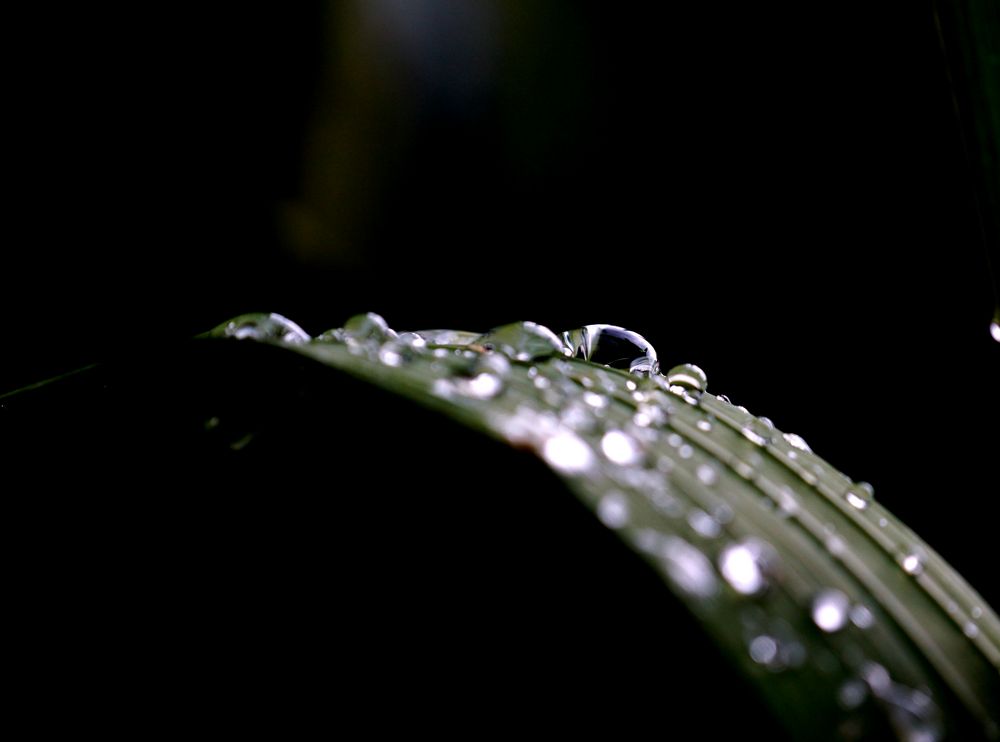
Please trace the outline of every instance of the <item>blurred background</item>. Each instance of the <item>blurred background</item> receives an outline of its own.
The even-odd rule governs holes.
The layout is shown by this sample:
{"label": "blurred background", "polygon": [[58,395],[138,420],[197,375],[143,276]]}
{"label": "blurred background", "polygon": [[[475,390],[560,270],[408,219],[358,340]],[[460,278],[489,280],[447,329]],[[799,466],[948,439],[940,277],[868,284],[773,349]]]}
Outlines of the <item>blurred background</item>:
{"label": "blurred background", "polygon": [[502,0],[356,0],[340,2],[147,6],[125,12],[89,7],[19,8],[8,19],[4,159],[7,198],[0,294],[8,329],[0,354],[0,392],[95,361],[181,340],[242,312],[279,311],[315,335],[362,311],[379,311],[396,329],[482,329],[527,318],[560,330],[598,321],[624,325],[653,341],[665,366],[694,361],[707,370],[711,389],[805,437],[815,450],[852,477],[873,482],[877,494],[997,603],[990,549],[999,484],[1000,348],[986,331],[996,303],[988,265],[997,240],[996,97],[984,96],[999,57],[975,54],[996,42],[995,4],[892,0],[856,8],[834,5],[643,7],[591,2]]}

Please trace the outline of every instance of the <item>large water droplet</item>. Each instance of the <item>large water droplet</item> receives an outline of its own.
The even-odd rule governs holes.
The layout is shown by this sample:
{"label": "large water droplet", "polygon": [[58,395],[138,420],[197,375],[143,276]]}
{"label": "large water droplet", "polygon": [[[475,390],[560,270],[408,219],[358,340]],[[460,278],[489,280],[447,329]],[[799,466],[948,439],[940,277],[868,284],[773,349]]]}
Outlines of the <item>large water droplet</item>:
{"label": "large water droplet", "polygon": [[565,350],[562,341],[548,328],[533,322],[518,322],[495,328],[476,338],[474,343],[487,350],[497,350],[513,360],[528,362],[554,355],[563,355]]}
{"label": "large water droplet", "polygon": [[767,587],[768,583],[762,564],[765,555],[766,547],[753,539],[742,542],[729,545],[721,553],[719,559],[719,570],[728,583],[738,592],[745,595],[755,595]]}
{"label": "large water droplet", "polygon": [[639,334],[614,325],[594,324],[563,333],[563,342],[574,356],[599,364],[632,372],[641,375],[649,375],[658,372],[657,355],[652,345]]}
{"label": "large water droplet", "polygon": [[611,462],[621,465],[630,465],[636,463],[642,454],[635,439],[620,430],[611,430],[604,435],[601,442],[601,447],[604,454]]}
{"label": "large water droplet", "polygon": [[667,372],[666,377],[668,384],[672,386],[680,386],[687,390],[703,392],[707,390],[707,376],[701,368],[693,364],[685,363],[672,368]]}
{"label": "large water droplet", "polygon": [[874,489],[868,482],[858,482],[851,485],[846,491],[844,497],[851,506],[859,510],[863,510],[867,508],[872,500],[874,495]]}
{"label": "large water droplet", "polygon": [[842,630],[848,621],[850,602],[846,594],[839,590],[833,589],[827,589],[820,592],[815,598],[812,605],[812,617],[815,624],[822,630],[828,633],[833,633]]}
{"label": "large water droplet", "polygon": [[310,341],[310,336],[295,323],[279,314],[273,313],[251,313],[238,316],[214,328],[209,334],[214,337],[230,337],[238,339],[251,339],[261,341],[279,341],[287,343],[302,343]]}

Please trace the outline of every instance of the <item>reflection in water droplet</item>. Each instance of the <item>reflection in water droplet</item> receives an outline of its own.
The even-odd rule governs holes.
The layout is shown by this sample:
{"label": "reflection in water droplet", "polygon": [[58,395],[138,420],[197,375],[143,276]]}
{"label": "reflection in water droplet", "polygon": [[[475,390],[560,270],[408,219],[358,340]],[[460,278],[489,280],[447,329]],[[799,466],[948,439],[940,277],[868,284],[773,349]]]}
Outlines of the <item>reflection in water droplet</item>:
{"label": "reflection in water droplet", "polygon": [[209,334],[214,337],[231,337],[237,339],[249,339],[261,341],[277,341],[294,344],[308,342],[311,337],[295,323],[279,314],[273,313],[252,313],[239,316],[213,329]]}
{"label": "reflection in water droplet", "polygon": [[726,580],[737,592],[747,595],[753,595],[764,589],[768,584],[759,562],[762,552],[761,545],[754,541],[749,540],[744,542],[729,545],[721,553],[719,559],[719,568],[721,573]]}
{"label": "reflection in water droplet", "polygon": [[811,452],[812,450],[802,437],[793,433],[784,433],[783,436],[786,441],[792,446],[802,451]]}
{"label": "reflection in water droplet", "polygon": [[601,442],[601,448],[605,455],[611,462],[621,465],[631,465],[639,460],[641,453],[637,443],[630,435],[618,430],[611,430],[604,435]]}
{"label": "reflection in water droplet", "polygon": [[679,537],[668,536],[663,538],[662,555],[667,573],[671,580],[686,592],[702,597],[710,597],[717,592],[717,583],[710,560],[698,549]]}
{"label": "reflection in water droplet", "polygon": [[667,372],[666,377],[668,384],[678,386],[688,390],[704,392],[707,388],[707,376],[701,368],[693,364],[682,364],[672,368]]}
{"label": "reflection in water droplet", "polygon": [[759,664],[767,665],[771,664],[777,659],[778,651],[778,644],[772,637],[765,635],[761,635],[754,638],[751,642],[749,648],[749,652],[752,660]]}
{"label": "reflection in water droplet", "polygon": [[844,497],[851,506],[859,510],[865,510],[873,498],[874,492],[873,486],[866,482],[858,482],[851,485],[846,491]]}
{"label": "reflection in water droplet", "polygon": [[923,560],[917,553],[907,553],[900,559],[900,563],[905,572],[911,575],[919,575],[923,570]]}
{"label": "reflection in water droplet", "polygon": [[545,439],[541,451],[542,457],[553,467],[565,473],[574,474],[585,472],[593,465],[594,459],[591,449],[579,436],[568,430],[561,430]]}
{"label": "reflection in water droplet", "polygon": [[629,517],[629,511],[628,504],[623,494],[617,492],[613,492],[603,496],[598,504],[597,513],[600,520],[608,527],[614,529],[620,528],[627,524]]}
{"label": "reflection in water droplet", "polygon": [[595,324],[562,333],[564,346],[575,356],[598,364],[626,370],[639,375],[649,375],[658,372],[657,355],[653,346],[639,334],[614,325]]}
{"label": "reflection in water droplet", "polygon": [[812,617],[815,624],[822,630],[828,633],[833,633],[842,630],[847,622],[850,602],[847,596],[839,590],[833,589],[822,590],[815,598],[812,607]]}

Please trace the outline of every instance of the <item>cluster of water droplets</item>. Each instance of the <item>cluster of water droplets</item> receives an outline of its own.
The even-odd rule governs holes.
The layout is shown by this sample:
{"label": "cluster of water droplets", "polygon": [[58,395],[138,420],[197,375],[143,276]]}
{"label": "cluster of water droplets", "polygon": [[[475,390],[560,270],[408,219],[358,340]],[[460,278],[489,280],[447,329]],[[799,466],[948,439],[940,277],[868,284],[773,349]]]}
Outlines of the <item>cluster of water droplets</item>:
{"label": "cluster of water droplets", "polygon": [[[444,329],[397,333],[376,313],[353,316],[343,326],[318,335],[311,346],[337,346],[400,374],[421,361],[431,365],[429,393],[440,399],[481,409],[489,427],[515,445],[531,449],[590,497],[598,519],[649,556],[678,590],[700,601],[716,601],[722,593],[748,604],[748,616],[769,600],[786,600],[785,570],[776,548],[762,538],[732,529],[734,509],[718,491],[757,491],[759,506],[791,521],[838,562],[849,557],[847,544],[831,523],[815,518],[790,485],[800,480],[825,497],[895,559],[901,571],[928,588],[937,601],[934,585],[944,582],[936,562],[904,531],[892,524],[876,502],[871,484],[851,481],[819,459],[801,436],[779,431],[770,420],[708,393],[707,374],[694,364],[675,365],[663,374],[655,348],[639,334],[615,325],[588,325],[558,334],[535,322],[515,322],[482,334]],[[797,597],[817,637],[838,638],[854,632],[871,632],[877,623],[873,610],[841,586],[828,586]],[[810,660],[810,637],[781,623],[750,621],[745,639],[749,661],[774,673],[797,667]],[[279,315],[244,315],[216,329],[215,335],[299,344],[310,342],[305,331]],[[944,605],[969,638],[990,652],[979,625],[985,614],[974,595],[952,595]],[[843,686],[841,705],[849,711],[868,699],[886,702],[870,681],[859,675]],[[517,388],[510,404],[481,404]],[[659,518],[665,526],[653,529],[647,524]]]}

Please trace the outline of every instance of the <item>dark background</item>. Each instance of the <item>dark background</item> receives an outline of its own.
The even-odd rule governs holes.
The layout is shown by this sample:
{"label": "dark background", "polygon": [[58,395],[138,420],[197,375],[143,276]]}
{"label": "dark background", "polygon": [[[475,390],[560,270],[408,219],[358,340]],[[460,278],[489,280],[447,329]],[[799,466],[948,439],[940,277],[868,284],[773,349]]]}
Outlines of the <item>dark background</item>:
{"label": "dark background", "polygon": [[653,8],[612,4],[377,0],[371,2],[103,10],[20,10],[8,20],[4,142],[5,228],[0,293],[7,331],[0,355],[0,389],[6,390],[89,363],[179,341],[244,311],[279,311],[316,334],[361,311],[378,311],[397,329],[436,327],[479,329],[528,318],[560,330],[596,321],[625,325],[652,340],[666,366],[691,360],[707,369],[711,389],[805,437],[816,451],[855,479],[871,480],[878,495],[997,603],[993,551],[1000,443],[1000,348],[985,331],[995,303],[949,78],[929,3],[900,1],[856,6]]}

